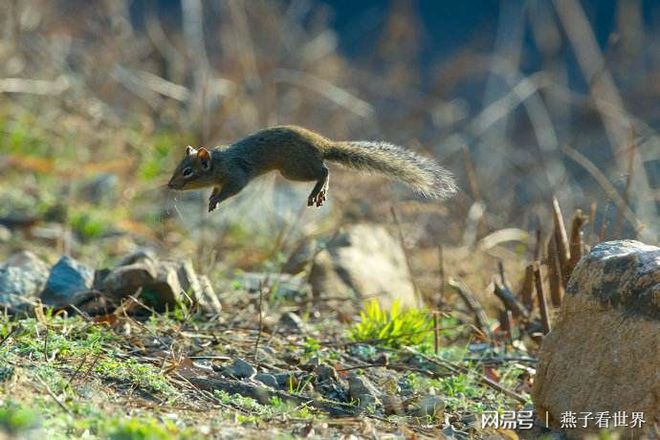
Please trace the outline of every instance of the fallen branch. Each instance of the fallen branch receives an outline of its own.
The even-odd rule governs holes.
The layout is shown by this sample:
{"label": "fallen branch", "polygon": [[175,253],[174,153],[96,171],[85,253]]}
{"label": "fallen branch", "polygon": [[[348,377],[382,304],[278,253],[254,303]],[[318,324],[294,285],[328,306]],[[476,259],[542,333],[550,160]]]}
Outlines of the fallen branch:
{"label": "fallen branch", "polygon": [[489,336],[490,336],[490,330],[487,316],[483,307],[465,284],[460,280],[449,278],[448,282],[449,286],[453,287],[461,297],[472,314],[474,314],[478,328]]}

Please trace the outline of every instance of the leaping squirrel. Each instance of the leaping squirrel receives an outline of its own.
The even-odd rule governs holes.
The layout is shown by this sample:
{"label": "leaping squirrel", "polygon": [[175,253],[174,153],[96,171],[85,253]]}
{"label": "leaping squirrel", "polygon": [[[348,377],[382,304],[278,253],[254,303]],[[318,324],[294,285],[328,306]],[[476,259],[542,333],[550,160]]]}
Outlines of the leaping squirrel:
{"label": "leaping squirrel", "polygon": [[322,206],[327,197],[329,184],[329,171],[325,164],[326,160],[362,171],[379,173],[405,183],[418,193],[428,198],[441,199],[446,198],[456,192],[457,188],[452,174],[434,161],[401,147],[384,142],[354,141],[334,141],[307,129],[296,126],[278,126],[258,131],[224,148],[211,149],[187,147],[185,156],[175,170],[168,184],[169,189],[186,190],[214,187],[207,206],[210,213],[218,204],[240,192],[254,178],[269,171],[278,170],[284,178],[295,181],[316,181],[315,185],[308,198],[308,206]]}

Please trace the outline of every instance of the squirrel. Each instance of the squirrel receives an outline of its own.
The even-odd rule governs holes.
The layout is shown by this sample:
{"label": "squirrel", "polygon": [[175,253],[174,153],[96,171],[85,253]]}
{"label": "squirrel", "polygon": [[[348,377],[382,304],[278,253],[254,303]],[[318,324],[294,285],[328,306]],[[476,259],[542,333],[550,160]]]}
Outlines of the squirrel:
{"label": "squirrel", "polygon": [[401,147],[384,142],[354,141],[334,141],[307,129],[296,126],[277,126],[258,131],[226,147],[217,147],[213,149],[186,147],[185,156],[177,166],[167,186],[176,190],[189,190],[213,187],[208,207],[210,213],[218,204],[240,192],[253,178],[276,169],[285,178],[295,181],[312,181],[316,182],[308,198],[307,205],[320,207],[326,201],[329,187],[329,171],[324,161],[336,162],[347,167],[368,172],[376,172],[405,183],[416,192],[428,198],[441,199],[449,197],[458,190],[451,173],[433,161]]}

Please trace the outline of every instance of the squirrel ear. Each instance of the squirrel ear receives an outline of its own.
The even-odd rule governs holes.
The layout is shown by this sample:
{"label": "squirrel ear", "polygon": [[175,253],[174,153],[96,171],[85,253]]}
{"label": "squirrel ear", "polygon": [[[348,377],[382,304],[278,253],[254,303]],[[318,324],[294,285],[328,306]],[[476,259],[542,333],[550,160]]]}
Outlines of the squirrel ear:
{"label": "squirrel ear", "polygon": [[197,152],[197,156],[201,163],[202,167],[202,168],[206,170],[210,168],[210,155],[209,151],[205,148],[204,147],[200,147],[200,148]]}
{"label": "squirrel ear", "polygon": [[186,155],[190,155],[197,154],[197,150],[191,146],[189,144],[186,148]]}

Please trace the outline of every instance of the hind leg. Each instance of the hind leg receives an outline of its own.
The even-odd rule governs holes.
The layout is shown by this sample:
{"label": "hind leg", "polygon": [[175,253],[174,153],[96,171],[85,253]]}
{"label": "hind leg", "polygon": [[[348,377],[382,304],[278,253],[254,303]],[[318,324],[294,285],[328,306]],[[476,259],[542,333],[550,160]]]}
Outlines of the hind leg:
{"label": "hind leg", "polygon": [[318,207],[322,206],[325,201],[326,201],[329,188],[329,171],[327,167],[323,166],[321,169],[321,175],[317,181],[315,185],[308,198],[308,206],[312,206],[316,205]]}

